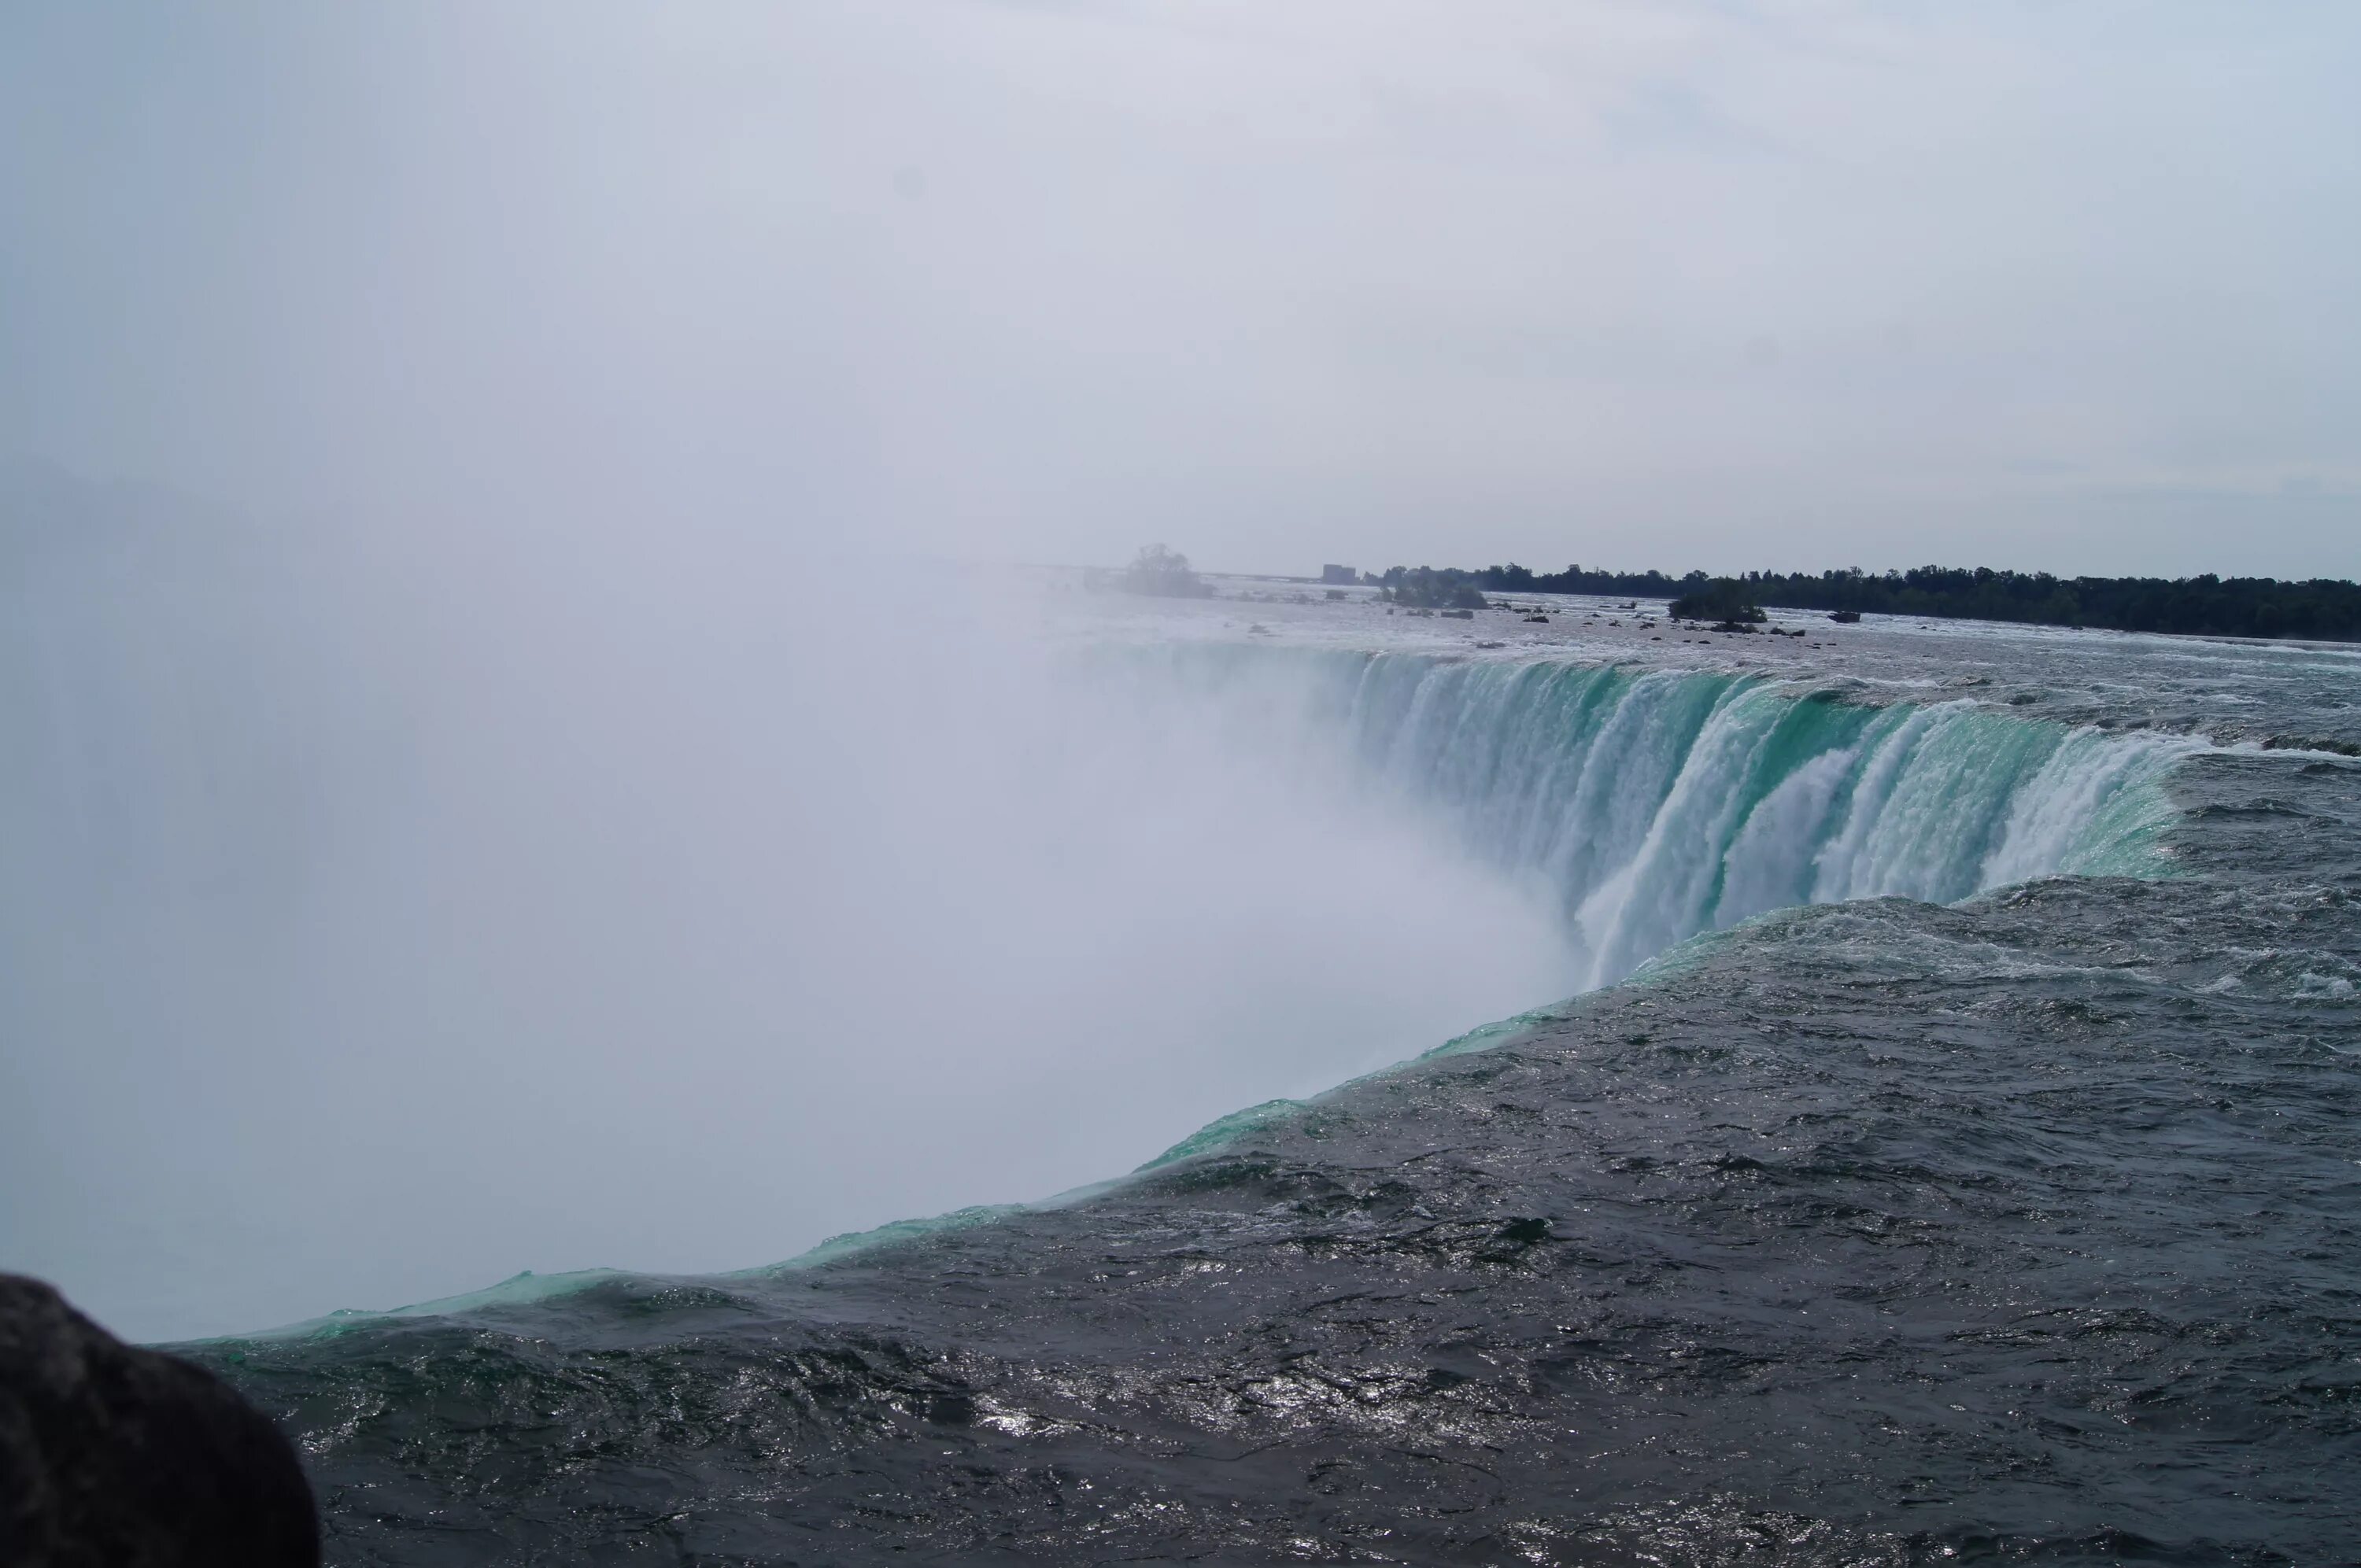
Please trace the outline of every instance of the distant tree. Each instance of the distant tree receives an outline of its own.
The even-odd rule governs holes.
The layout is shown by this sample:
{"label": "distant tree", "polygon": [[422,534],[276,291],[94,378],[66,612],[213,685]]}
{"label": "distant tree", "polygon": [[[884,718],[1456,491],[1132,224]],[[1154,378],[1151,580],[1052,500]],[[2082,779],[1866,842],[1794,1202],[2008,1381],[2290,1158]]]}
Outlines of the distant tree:
{"label": "distant tree", "polygon": [[1455,569],[1437,570],[1423,566],[1411,571],[1397,567],[1386,573],[1387,591],[1394,602],[1409,608],[1428,609],[1483,609],[1488,603],[1476,576]]}
{"label": "distant tree", "polygon": [[1189,598],[1211,597],[1212,589],[1191,568],[1187,557],[1159,543],[1143,546],[1122,576],[1121,586],[1128,591],[1162,597]]}
{"label": "distant tree", "polygon": [[1764,611],[1755,603],[1751,585],[1729,578],[1719,578],[1696,586],[1672,600],[1668,612],[1677,619],[1712,620],[1724,624],[1761,622],[1766,619]]}

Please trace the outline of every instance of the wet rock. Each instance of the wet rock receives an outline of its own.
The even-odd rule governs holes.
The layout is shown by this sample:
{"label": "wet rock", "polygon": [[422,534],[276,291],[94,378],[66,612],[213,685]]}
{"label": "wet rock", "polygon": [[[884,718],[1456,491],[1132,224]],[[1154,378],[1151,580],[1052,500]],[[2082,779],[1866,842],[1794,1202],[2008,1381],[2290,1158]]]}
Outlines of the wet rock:
{"label": "wet rock", "polygon": [[125,1344],[77,1312],[51,1287],[23,1277],[0,1274],[0,1561],[16,1568],[93,1568],[118,1563],[144,1568],[314,1568],[321,1559],[320,1535],[311,1491],[291,1445],[269,1420],[213,1375],[176,1357]]}

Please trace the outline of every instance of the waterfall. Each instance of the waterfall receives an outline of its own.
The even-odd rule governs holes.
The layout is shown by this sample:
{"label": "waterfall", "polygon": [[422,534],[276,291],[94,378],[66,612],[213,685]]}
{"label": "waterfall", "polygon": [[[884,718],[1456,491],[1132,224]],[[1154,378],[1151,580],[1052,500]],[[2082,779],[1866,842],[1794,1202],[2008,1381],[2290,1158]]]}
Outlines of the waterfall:
{"label": "waterfall", "polygon": [[1341,748],[1352,787],[1388,791],[1439,814],[1466,850],[1489,866],[1540,880],[1558,905],[1579,955],[1578,990],[1613,982],[1678,941],[1782,906],[1891,895],[1949,903],[2000,885],[2050,874],[2154,874],[2163,864],[2154,841],[2174,815],[2160,783],[2195,741],[2156,734],[2113,734],[2014,716],[1965,701],[1871,706],[1824,689],[1740,673],[1668,671],[1553,662],[1471,662],[1420,654],[1201,645],[1126,652],[1127,660],[1235,710],[1284,719],[1300,742]]}

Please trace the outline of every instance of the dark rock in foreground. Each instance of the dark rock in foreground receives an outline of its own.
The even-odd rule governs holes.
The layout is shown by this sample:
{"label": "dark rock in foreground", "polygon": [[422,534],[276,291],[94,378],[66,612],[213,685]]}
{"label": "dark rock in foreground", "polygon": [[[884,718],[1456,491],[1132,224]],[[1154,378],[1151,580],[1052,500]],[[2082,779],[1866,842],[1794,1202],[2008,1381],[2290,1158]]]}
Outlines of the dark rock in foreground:
{"label": "dark rock in foreground", "polygon": [[72,1310],[54,1289],[31,1278],[0,1274],[0,1563],[15,1568],[307,1568],[320,1562],[319,1530],[311,1493],[292,1447],[268,1420],[207,1371],[172,1356],[126,1345]]}

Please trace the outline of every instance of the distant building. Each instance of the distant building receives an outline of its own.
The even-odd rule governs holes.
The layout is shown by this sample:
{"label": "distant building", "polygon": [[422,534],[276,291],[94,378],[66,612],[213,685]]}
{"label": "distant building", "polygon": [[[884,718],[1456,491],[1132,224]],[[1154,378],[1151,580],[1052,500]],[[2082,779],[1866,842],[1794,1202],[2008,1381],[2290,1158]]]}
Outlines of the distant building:
{"label": "distant building", "polygon": [[1321,583],[1332,585],[1355,585],[1360,581],[1358,573],[1351,565],[1323,565]]}

